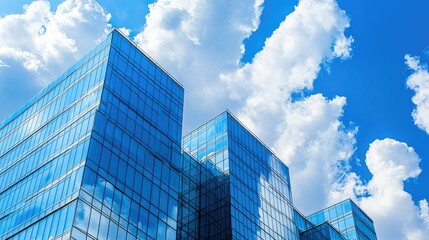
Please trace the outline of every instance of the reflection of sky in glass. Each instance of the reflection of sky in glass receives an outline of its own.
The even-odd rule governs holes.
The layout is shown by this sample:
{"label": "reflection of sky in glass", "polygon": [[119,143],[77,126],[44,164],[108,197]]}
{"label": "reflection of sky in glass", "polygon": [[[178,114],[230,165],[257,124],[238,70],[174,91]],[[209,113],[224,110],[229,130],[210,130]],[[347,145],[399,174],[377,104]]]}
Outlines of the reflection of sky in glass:
{"label": "reflection of sky in glass", "polygon": [[[201,205],[189,210],[194,212],[191,218],[181,214],[180,220],[184,226],[180,233],[185,240],[190,235],[197,238],[194,228],[199,228],[200,237],[215,237],[223,231],[230,231],[228,225],[222,226],[216,226],[220,229],[212,230],[204,224],[206,218],[210,221],[208,226],[221,222],[222,217],[226,217],[232,224],[232,237],[239,239],[273,238],[298,239],[299,234],[292,221],[287,219],[292,218],[291,196],[290,192],[288,168],[275,157],[267,147],[245,128],[229,113],[224,112],[183,137],[184,160],[189,166],[185,165],[182,180],[193,187],[182,189],[182,197],[180,206],[187,207],[188,201],[199,201]],[[232,209],[229,214],[227,210],[225,216],[220,208],[212,215],[203,212],[211,207],[217,208],[221,201],[227,202],[224,209]],[[190,167],[193,160],[202,163],[198,168],[199,174],[193,174],[194,170]],[[198,194],[199,199],[192,199],[192,193]],[[199,222],[198,226],[191,223],[193,219]],[[191,154],[195,159],[187,157],[187,153]],[[220,195],[210,194],[221,191]],[[228,191],[222,191],[226,185]],[[213,235],[204,235],[208,231]],[[199,189],[193,192],[192,188]],[[193,183],[192,179],[196,179]]]}
{"label": "reflection of sky in glass", "polygon": [[374,225],[371,219],[370,219],[352,200],[348,199],[322,210],[312,214],[307,217],[309,221],[315,224],[320,224],[324,222],[328,222],[337,229],[345,236],[349,239],[376,239]]}
{"label": "reflection of sky in glass", "polygon": [[[91,51],[85,58],[77,63],[4,122],[0,124],[0,240],[20,231],[14,238],[20,239],[46,239],[62,234],[70,234],[70,228],[76,206],[73,202],[77,195],[83,172],[83,167],[88,147],[88,139],[97,105],[101,94],[101,89],[98,84],[104,76],[100,74],[106,70],[106,61],[100,61],[109,53],[103,49],[109,41],[103,41],[100,46]],[[96,57],[98,64],[93,64]]]}
{"label": "reflection of sky in glass", "polygon": [[[89,220],[84,222],[76,216],[72,237],[78,239],[88,234],[98,239],[106,238],[106,233],[101,233],[104,229],[98,222],[103,222],[108,228],[107,238],[115,239],[138,238],[144,239],[148,236],[158,239],[172,239],[176,232],[179,183],[179,172],[172,167],[178,167],[180,162],[179,155],[183,97],[183,89],[173,80],[117,32],[113,32],[112,41],[103,88],[103,94],[94,125],[79,198],[83,205],[90,208]],[[89,213],[80,207],[83,215]]]}

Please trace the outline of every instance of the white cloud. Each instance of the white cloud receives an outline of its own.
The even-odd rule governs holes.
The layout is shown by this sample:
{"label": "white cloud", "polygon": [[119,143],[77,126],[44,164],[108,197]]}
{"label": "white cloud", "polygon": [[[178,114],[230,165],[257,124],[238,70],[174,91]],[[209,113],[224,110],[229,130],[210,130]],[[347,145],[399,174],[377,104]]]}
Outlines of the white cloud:
{"label": "white cloud", "polygon": [[[353,38],[345,36],[344,32],[349,26],[349,19],[334,0],[302,0],[295,9],[265,43],[263,50],[256,55],[252,63],[240,66],[240,61],[244,48],[242,42],[258,27],[262,1],[226,1],[186,0],[176,1],[160,0],[150,6],[150,13],[146,17],[146,27],[135,38],[139,45],[184,84],[186,90],[185,99],[185,132],[210,117],[214,112],[223,110],[225,106],[238,113],[240,119],[259,136],[270,145],[275,145],[282,159],[291,166],[292,185],[294,189],[309,188],[308,182],[315,184],[311,187],[326,193],[335,179],[335,173],[325,177],[327,173],[348,167],[348,160],[354,151],[354,137],[357,129],[346,129],[339,119],[342,115],[346,99],[341,97],[329,100],[321,95],[315,95],[296,102],[291,102],[291,94],[305,90],[311,90],[321,65],[336,58],[345,59],[349,57]],[[295,191],[294,199],[309,211],[324,206],[327,200],[312,198],[312,191]],[[328,152],[322,147],[325,142],[329,142]],[[307,118],[307,122],[298,122],[293,120]],[[298,179],[302,176],[308,177],[305,182]],[[291,156],[300,156],[299,160],[292,160]],[[303,169],[294,166],[309,164]],[[309,146],[313,147],[311,151],[307,151]],[[325,171],[320,173],[319,166]]]}
{"label": "white cloud", "polygon": [[347,129],[340,120],[347,100],[343,97],[337,97],[331,100],[327,99],[320,94],[312,95],[300,100],[293,101],[292,94],[312,89],[322,64],[328,63],[337,58],[345,59],[350,56],[352,37],[346,37],[344,31],[350,26],[348,17],[335,1],[325,0],[301,0],[291,14],[286,17],[279,27],[266,42],[263,50],[256,55],[252,63],[247,64],[235,72],[222,74],[222,79],[229,85],[232,98],[242,103],[239,112],[239,118],[269,145],[275,146],[275,150],[279,156],[290,168],[292,186],[294,190],[294,201],[300,210],[306,214],[326,206],[328,199],[324,198],[338,177],[344,170],[349,168],[348,161],[354,151],[356,128]]}
{"label": "white cloud", "polygon": [[419,209],[414,203],[409,193],[405,191],[403,182],[408,179],[417,177],[421,171],[419,166],[420,159],[414,149],[410,147],[406,144],[392,139],[386,139],[382,140],[376,140],[371,144],[366,156],[366,163],[370,172],[373,176],[367,186],[369,197],[365,197],[360,200],[360,205],[375,221],[380,239],[396,239],[399,235],[403,239],[425,239],[429,235],[429,231],[425,228],[419,216]]}
{"label": "white cloud", "polygon": [[404,190],[404,181],[418,176],[422,170],[419,167],[420,158],[413,148],[402,142],[387,138],[382,140],[376,140],[371,144],[366,154],[366,164],[369,170],[372,175],[372,179],[364,186],[355,173],[351,173],[344,179],[343,186],[348,186],[344,188],[338,188],[331,193],[331,201],[334,202],[349,197],[354,198],[366,213],[374,220],[378,239],[397,239],[424,240],[429,234],[427,200],[420,200],[420,207],[415,205],[410,194]]}
{"label": "white cloud", "polygon": [[124,27],[117,29],[119,30],[125,35],[129,37],[131,32],[131,29],[130,29]]}
{"label": "white cloud", "polygon": [[340,120],[343,113],[343,108],[346,103],[345,97],[337,97],[331,100],[324,98],[320,93],[309,97],[301,101],[291,103],[286,107],[285,116],[285,122],[281,129],[283,129],[282,135],[277,139],[275,147],[276,151],[289,167],[291,172],[291,181],[293,190],[294,202],[299,209],[305,213],[309,213],[325,207],[328,202],[327,196],[332,186],[349,168],[349,160],[355,150],[354,146],[356,142],[355,137],[358,128],[353,128],[347,129]]}
{"label": "white cloud", "polygon": [[423,68],[420,63],[420,59],[417,57],[413,57],[408,54],[404,56],[405,62],[407,66],[411,69],[415,71],[422,71],[423,69]]}
{"label": "white cloud", "polygon": [[[37,71],[42,64],[40,60],[38,59],[36,55],[29,51],[25,51],[18,49],[7,47],[0,47],[0,56],[2,56],[9,60],[12,59],[16,61],[20,61],[25,68],[26,69],[32,71]],[[9,66],[6,64],[2,61],[4,65]]]}
{"label": "white cloud", "polygon": [[[284,125],[285,117],[285,103],[290,102],[292,93],[312,89],[314,80],[316,79],[322,63],[331,60],[336,57],[347,57],[350,46],[345,47],[344,42],[352,43],[352,38],[344,35],[345,29],[349,27],[349,20],[344,12],[340,9],[335,1],[303,0],[296,7],[294,12],[287,16],[270,38],[266,40],[263,50],[256,55],[252,63],[246,65],[235,73],[222,75],[223,79],[230,85],[234,98],[244,101],[244,106],[240,112],[239,117],[266,141],[270,144],[274,143],[284,130],[280,127]],[[343,47],[337,47],[337,43],[341,43]]]}
{"label": "white cloud", "polygon": [[406,65],[414,72],[407,78],[407,86],[411,89],[415,91],[415,95],[413,96],[412,101],[416,106],[412,113],[413,118],[415,123],[419,128],[423,130],[429,135],[429,73],[427,67],[421,64],[418,57],[413,57],[409,55],[405,55]]}
{"label": "white cloud", "polygon": [[22,14],[12,14],[0,17],[0,101],[9,103],[3,105],[0,114],[1,121],[16,109],[53,80],[67,68],[91,49],[105,36],[110,27],[108,23],[110,16],[95,0],[65,0],[53,12],[48,1],[39,0],[25,6]]}
{"label": "white cloud", "polygon": [[[314,184],[311,188],[326,192],[335,179],[336,171],[348,167],[348,160],[353,152],[356,129],[346,129],[339,119],[342,115],[346,99],[341,97],[330,100],[318,94],[295,102],[291,102],[291,94],[305,90],[311,90],[321,65],[336,58],[345,59],[349,57],[353,38],[345,36],[344,32],[349,26],[349,19],[334,0],[302,0],[291,14],[287,16],[280,26],[265,43],[263,50],[256,55],[252,63],[241,66],[239,62],[244,50],[242,42],[258,27],[262,1],[228,1],[186,0],[176,1],[160,0],[150,6],[150,14],[146,16],[146,27],[135,38],[139,45],[184,84],[186,90],[185,99],[185,131],[208,119],[214,112],[223,110],[225,106],[238,113],[240,119],[259,136],[270,145],[274,145],[281,158],[291,165],[292,186],[295,190],[294,200],[310,210],[324,206],[327,199],[313,198],[312,191],[301,191],[297,189],[311,187],[306,182]],[[309,164],[304,170],[297,167],[303,164]],[[308,177],[304,182],[298,179],[302,176]],[[300,156],[299,160],[294,159],[290,156]],[[300,123],[294,119],[307,120]],[[327,151],[323,145],[328,142]]]}
{"label": "white cloud", "polygon": [[354,152],[355,136],[357,132],[357,128],[346,129],[339,119],[343,113],[343,108],[346,103],[345,97],[337,97],[331,100],[327,99],[320,94],[317,94],[296,102],[288,104],[284,113],[284,125],[282,126],[283,132],[276,142],[275,148],[279,156],[290,167],[294,202],[299,209],[307,214],[327,206],[327,198],[325,197],[339,177],[341,177],[349,167],[348,161]]}
{"label": "white cloud", "polygon": [[0,68],[7,67],[11,67],[5,63],[1,60],[0,61]]}
{"label": "white cloud", "polygon": [[49,2],[40,0],[35,1],[28,5],[24,5],[24,13],[20,14],[13,14],[0,18],[0,42],[2,42],[2,46],[0,46],[0,60],[5,64],[21,62],[27,71],[34,72],[34,80],[37,80],[39,84],[45,85],[51,81],[62,71],[94,46],[104,36],[109,28],[108,22],[111,16],[105,13],[102,7],[96,2],[92,0],[67,0],[60,4],[55,12],[51,12]]}
{"label": "white cloud", "polygon": [[186,90],[185,99],[185,131],[190,130],[189,126],[194,127],[204,121],[215,112],[224,110],[231,102],[225,99],[225,89],[218,90],[219,76],[224,71],[235,71],[238,67],[242,55],[243,41],[258,27],[261,10],[262,0],[231,1],[192,0],[159,0],[149,6],[150,13],[146,17],[146,25],[143,31],[135,36],[135,40],[140,46],[183,84]]}
{"label": "white cloud", "polygon": [[420,215],[419,215],[422,220],[423,220],[426,225],[426,227],[429,227],[429,210],[428,203],[426,199],[424,199],[419,201]]}

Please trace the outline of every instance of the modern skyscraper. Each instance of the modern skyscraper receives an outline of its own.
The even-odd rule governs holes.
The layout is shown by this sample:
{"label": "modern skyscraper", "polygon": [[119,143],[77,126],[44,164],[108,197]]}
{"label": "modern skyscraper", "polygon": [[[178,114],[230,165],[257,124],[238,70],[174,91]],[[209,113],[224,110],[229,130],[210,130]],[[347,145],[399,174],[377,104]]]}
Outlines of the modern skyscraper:
{"label": "modern skyscraper", "polygon": [[[347,200],[308,217],[304,216],[293,206],[288,167],[271,152],[269,148],[236,119],[230,112],[226,111],[184,136],[182,140],[183,149],[182,170],[182,186],[179,201],[179,216],[178,239],[268,239],[311,240],[376,239],[373,223],[351,200]],[[357,218],[356,223],[350,222],[350,218]],[[356,233],[364,231],[365,235]]]}
{"label": "modern skyscraper", "polygon": [[308,220],[314,224],[320,224],[326,222],[328,222],[341,232],[342,235],[349,239],[369,240],[376,239],[376,235],[373,222],[354,202],[348,199],[341,202],[312,214],[307,217]]}
{"label": "modern skyscraper", "polygon": [[[195,175],[200,182],[199,195],[200,208],[198,218],[200,232],[194,239],[299,239],[299,234],[293,220],[293,210],[289,180],[289,172],[287,167],[260,141],[253,135],[228,112],[225,112],[183,137],[183,148],[201,164],[200,174]],[[184,161],[194,161],[192,158],[186,157]],[[179,220],[183,217],[179,212]],[[188,162],[182,163],[188,166]]]}
{"label": "modern skyscraper", "polygon": [[128,39],[115,29],[106,39],[9,118],[0,124],[0,239],[235,239],[266,239],[311,240],[376,239],[373,222],[349,199],[305,218],[293,205],[288,167],[278,159],[272,151],[243,125],[228,110],[181,138],[184,89],[178,82]]}
{"label": "modern skyscraper", "polygon": [[183,99],[183,88],[158,65],[115,29],[105,40],[13,115],[0,125],[0,239],[147,239],[176,239],[179,180],[180,152]]}

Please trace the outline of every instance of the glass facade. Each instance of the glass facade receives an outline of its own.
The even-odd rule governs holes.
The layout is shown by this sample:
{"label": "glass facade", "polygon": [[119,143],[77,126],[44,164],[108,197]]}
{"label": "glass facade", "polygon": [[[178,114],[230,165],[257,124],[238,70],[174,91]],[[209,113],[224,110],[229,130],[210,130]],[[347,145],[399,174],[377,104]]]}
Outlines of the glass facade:
{"label": "glass facade", "polygon": [[68,236],[72,225],[79,194],[80,184],[83,174],[89,145],[90,145],[92,128],[102,92],[104,78],[107,66],[110,40],[106,39],[86,56],[30,101],[17,112],[3,122],[0,127],[0,239],[46,239],[58,236]]}
{"label": "glass facade", "polygon": [[186,135],[182,139],[182,153],[181,184],[179,203],[178,239],[288,239],[317,240],[330,239],[334,240],[357,239],[376,240],[373,222],[351,200],[347,200],[307,217],[300,213],[293,205],[288,168],[255,136],[230,113],[226,111]]}
{"label": "glass facade", "polygon": [[262,142],[243,125],[228,110],[181,138],[184,89],[178,82],[128,39],[115,29],[95,48],[9,118],[0,124],[0,239],[231,239],[286,239],[290,240],[309,239],[376,239],[373,221],[350,200],[345,201],[306,217],[293,206],[288,167]]}
{"label": "glass facade", "polygon": [[312,214],[307,217],[308,220],[314,224],[320,224],[325,222],[329,222],[333,226],[340,231],[342,235],[351,240],[377,240],[373,221],[352,201],[352,200],[348,199],[322,210]]}
{"label": "glass facade", "polygon": [[[179,232],[183,232],[178,235],[178,239],[189,239],[185,236],[191,235],[193,239],[230,239],[232,235],[230,217],[231,213],[230,202],[229,173],[227,143],[228,140],[226,115],[222,115],[197,129],[183,138],[184,146],[190,146],[184,148],[183,167],[185,177],[188,173],[195,173],[190,176],[194,183],[193,187],[197,189],[196,192],[199,204],[197,210],[197,214],[192,216],[197,222],[198,229],[186,228],[179,229]],[[183,179],[182,190],[183,196],[187,196],[187,188],[186,184],[189,180]],[[181,198],[181,206],[185,206],[189,204],[186,198]],[[196,166],[190,172],[188,166]],[[184,213],[179,219],[186,217]],[[183,211],[178,215],[182,215]]]}
{"label": "glass facade", "polygon": [[194,158],[188,153],[184,151],[182,155],[182,165],[180,175],[179,205],[178,212],[178,218],[177,239],[196,240],[200,239],[199,236],[199,220],[200,198],[200,184],[201,164]]}
{"label": "glass facade", "polygon": [[115,29],[104,41],[12,116],[3,122],[0,127],[0,239],[176,239],[179,186],[180,149],[183,101],[183,88],[161,68]]}
{"label": "glass facade", "polygon": [[[225,112],[183,137],[182,141],[184,154],[183,163],[185,170],[187,166],[196,166],[194,171],[200,173],[193,175],[197,178],[192,181],[199,203],[199,211],[194,211],[193,219],[197,222],[192,228],[179,229],[179,233],[183,231],[181,238],[186,240],[190,230],[194,239],[299,239],[299,232],[294,222],[293,208],[290,188],[288,168],[258,139],[249,131],[229,112]],[[187,183],[185,188],[181,190],[184,196],[189,192]],[[188,205],[186,197],[181,205]],[[184,174],[188,183],[191,179]]]}
{"label": "glass facade", "polygon": [[303,240],[346,240],[346,238],[342,236],[340,232],[327,222],[325,222],[321,224],[309,229],[305,231],[300,234],[300,239]]}

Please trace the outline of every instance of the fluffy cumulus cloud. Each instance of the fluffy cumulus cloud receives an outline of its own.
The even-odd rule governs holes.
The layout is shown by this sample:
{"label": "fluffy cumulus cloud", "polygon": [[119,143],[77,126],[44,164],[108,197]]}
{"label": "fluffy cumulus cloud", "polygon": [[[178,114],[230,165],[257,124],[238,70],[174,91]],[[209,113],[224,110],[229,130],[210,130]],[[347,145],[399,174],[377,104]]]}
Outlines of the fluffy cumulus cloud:
{"label": "fluffy cumulus cloud", "polygon": [[[263,50],[256,55],[251,63],[240,67],[240,61],[244,48],[242,43],[258,26],[263,2],[258,0],[246,1],[227,1],[185,0],[177,1],[161,0],[149,6],[151,11],[146,17],[146,27],[135,38],[139,45],[184,84],[187,91],[185,98],[185,122],[193,126],[206,120],[213,112],[220,111],[226,106],[238,113],[240,119],[268,143],[275,146],[281,158],[291,165],[292,181],[296,189],[310,185],[298,180],[301,176],[313,177],[309,181],[315,184],[314,188],[325,192],[335,178],[333,174],[327,180],[323,176],[334,169],[346,167],[348,159],[353,152],[355,129],[346,129],[339,119],[342,115],[346,99],[339,97],[329,100],[319,94],[291,102],[291,93],[311,89],[322,64],[337,58],[345,59],[349,57],[353,38],[345,36],[344,32],[349,26],[349,19],[334,0],[302,0],[291,14],[287,16],[278,29],[267,39]],[[307,206],[321,207],[324,203],[316,205],[308,200],[310,191],[300,191],[308,194],[296,195],[295,199]],[[324,142],[330,142],[330,153],[315,146],[322,146]],[[303,169],[298,167],[305,164],[309,165]],[[308,146],[313,146],[312,150],[308,152]],[[325,171],[318,171],[322,165]]]}
{"label": "fluffy cumulus cloud", "polygon": [[[39,0],[24,6],[24,13],[7,15],[0,19],[0,95],[0,99],[6,101],[12,91],[16,97],[22,95],[23,99],[14,98],[16,102],[11,103],[10,111],[17,108],[43,87],[50,82],[70,65],[93,47],[97,42],[103,38],[110,27],[108,23],[110,16],[95,0],[67,0],[60,4],[53,12],[48,1]],[[7,116],[2,114],[9,114],[8,109],[0,114],[2,119]],[[19,89],[21,85],[25,87]]]}
{"label": "fluffy cumulus cloud", "polygon": [[[0,19],[0,41],[3,43],[0,47],[0,60],[6,65],[13,64],[14,60],[21,63],[26,70],[37,72],[57,72],[64,69],[65,66],[72,63],[85,52],[94,46],[98,40],[103,37],[107,29],[107,22],[110,18],[110,15],[105,13],[102,7],[94,1],[90,0],[67,0],[58,6],[55,12],[51,12],[49,2],[40,0],[24,6],[24,13],[8,15]],[[53,79],[39,79],[45,83]]]}
{"label": "fluffy cumulus cloud", "polygon": [[[224,91],[216,91],[219,81],[219,75],[224,71],[232,71],[238,68],[242,53],[244,49],[243,42],[259,25],[259,19],[262,9],[263,0],[222,0],[218,1],[204,0],[159,0],[149,6],[150,12],[146,17],[146,25],[143,31],[135,37],[136,42],[157,61],[182,83],[186,89],[185,100],[185,121],[190,125],[194,126],[206,120],[209,115],[225,109],[228,104],[224,97]],[[185,124],[185,131],[189,130]],[[196,111],[200,114],[191,114]]]}
{"label": "fluffy cumulus cloud", "polygon": [[[177,1],[161,0],[149,6],[151,11],[146,17],[146,27],[135,38],[139,45],[184,84],[186,90],[185,101],[185,122],[193,127],[209,118],[214,112],[223,110],[226,106],[237,113],[240,119],[270,145],[274,146],[282,159],[291,166],[293,189],[318,189],[319,193],[327,192],[337,176],[344,168],[348,169],[348,160],[354,150],[356,128],[347,129],[340,121],[346,101],[343,97],[328,99],[319,94],[292,101],[292,93],[311,90],[322,65],[330,62],[336,58],[346,59],[350,56],[353,39],[343,33],[349,26],[349,19],[334,0],[301,0],[292,13],[287,16],[270,38],[266,40],[264,48],[256,55],[251,63],[240,66],[240,60],[244,50],[243,42],[258,26],[263,2],[258,0],[248,1],[227,1],[185,0]],[[327,200],[312,201],[315,192],[303,190],[293,196],[304,210],[311,211],[323,206]],[[304,182],[300,177],[308,177]]]}
{"label": "fluffy cumulus cloud", "polygon": [[317,94],[300,101],[288,104],[284,113],[285,119],[282,127],[284,130],[276,142],[275,148],[278,154],[286,163],[290,169],[294,200],[299,209],[308,214],[326,206],[328,199],[324,198],[338,179],[342,177],[349,168],[348,162],[354,151],[356,128],[345,128],[343,123],[339,120],[342,115],[344,106],[346,102],[345,97],[337,97],[331,100],[327,99],[320,94]]}
{"label": "fluffy cumulus cloud", "polygon": [[356,128],[348,128],[340,121],[346,101],[345,97],[336,97],[332,99],[327,99],[320,94],[311,95],[298,99],[293,99],[292,94],[312,90],[313,84],[323,64],[328,63],[336,58],[346,59],[350,56],[351,46],[354,38],[345,36],[344,31],[350,26],[348,17],[335,1],[325,0],[301,0],[292,13],[288,15],[271,37],[266,40],[263,50],[254,57],[253,61],[234,72],[223,74],[222,79],[230,88],[232,97],[241,103],[239,116],[247,126],[271,146],[275,146],[275,150],[281,159],[285,161],[290,168],[292,185],[295,190],[294,199],[298,206],[305,214],[325,206],[327,199],[319,198],[326,194],[336,179],[348,166],[348,161],[354,150]]}
{"label": "fluffy cumulus cloud", "polygon": [[429,226],[429,210],[428,203],[426,199],[424,199],[419,201],[420,213],[420,217],[424,222],[427,225],[425,226]]}
{"label": "fluffy cumulus cloud", "polygon": [[119,32],[120,31],[125,35],[129,37],[131,33],[131,29],[130,29],[123,27],[122,28],[118,28]]}
{"label": "fluffy cumulus cloud", "polygon": [[429,135],[429,73],[426,65],[421,64],[419,58],[406,55],[405,58],[406,64],[413,72],[409,77],[407,81],[407,86],[411,89],[415,91],[415,95],[413,96],[412,101],[416,106],[412,113],[413,118],[415,123],[419,128],[423,130]]}
{"label": "fluffy cumulus cloud", "polygon": [[419,167],[420,158],[414,150],[405,143],[390,139],[385,139],[381,140],[376,140],[371,144],[366,154],[366,158],[365,162],[373,178],[367,184],[363,184],[353,172],[346,178],[344,183],[345,188],[338,188],[331,195],[333,203],[345,197],[353,197],[363,209],[374,221],[379,239],[398,239],[421,240],[427,239],[429,235],[429,219],[427,202],[425,199],[421,200],[419,206],[414,203],[410,194],[404,190],[404,181],[417,177],[421,171]]}
{"label": "fluffy cumulus cloud", "polygon": [[421,217],[427,214],[427,209],[420,214],[419,207],[415,205],[410,194],[404,190],[404,181],[418,176],[422,170],[419,167],[420,158],[414,150],[406,144],[392,139],[386,139],[382,140],[376,140],[371,144],[366,156],[366,165],[373,176],[366,186],[368,197],[363,197],[360,201],[360,206],[375,220],[377,229],[380,235],[380,239],[397,239],[399,235],[401,239],[426,239],[429,234],[428,225],[425,225]]}

